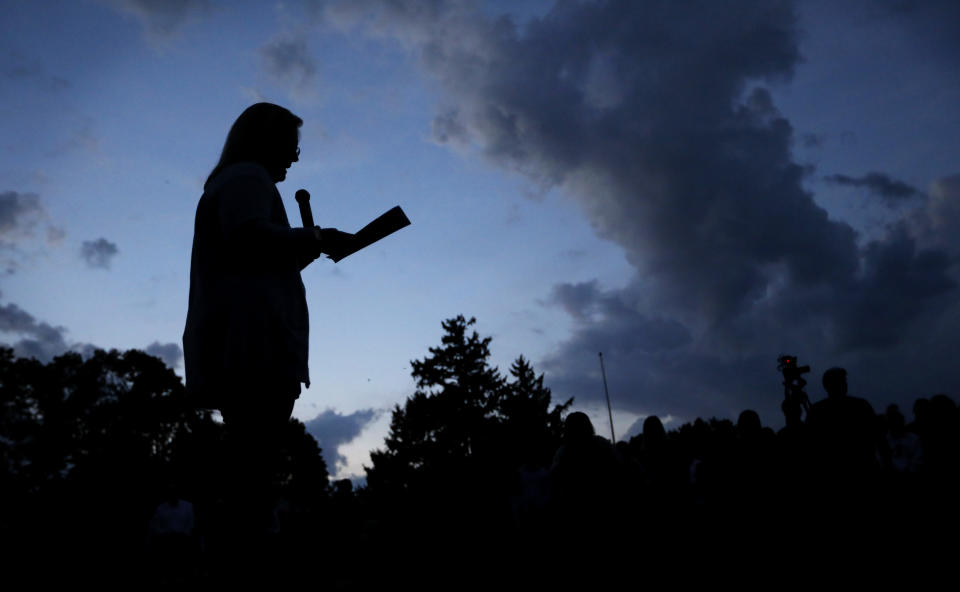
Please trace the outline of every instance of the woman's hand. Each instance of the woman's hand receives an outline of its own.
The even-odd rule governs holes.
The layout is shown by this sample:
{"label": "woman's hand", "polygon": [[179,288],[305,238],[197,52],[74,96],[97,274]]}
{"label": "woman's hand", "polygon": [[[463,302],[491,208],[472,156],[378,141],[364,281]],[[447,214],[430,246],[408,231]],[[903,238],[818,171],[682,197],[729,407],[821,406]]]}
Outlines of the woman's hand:
{"label": "woman's hand", "polygon": [[320,239],[320,247],[321,251],[329,256],[334,261],[338,260],[352,252],[352,245],[354,238],[353,234],[343,232],[335,228],[318,228]]}

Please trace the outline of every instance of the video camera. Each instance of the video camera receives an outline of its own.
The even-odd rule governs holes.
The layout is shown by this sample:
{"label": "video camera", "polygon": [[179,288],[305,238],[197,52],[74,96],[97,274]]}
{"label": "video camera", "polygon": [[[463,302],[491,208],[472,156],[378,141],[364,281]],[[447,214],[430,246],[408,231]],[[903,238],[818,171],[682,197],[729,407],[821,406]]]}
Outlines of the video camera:
{"label": "video camera", "polygon": [[778,370],[782,372],[786,375],[788,373],[797,377],[798,379],[803,380],[799,375],[810,372],[810,366],[797,367],[797,357],[789,355],[781,355],[778,359]]}

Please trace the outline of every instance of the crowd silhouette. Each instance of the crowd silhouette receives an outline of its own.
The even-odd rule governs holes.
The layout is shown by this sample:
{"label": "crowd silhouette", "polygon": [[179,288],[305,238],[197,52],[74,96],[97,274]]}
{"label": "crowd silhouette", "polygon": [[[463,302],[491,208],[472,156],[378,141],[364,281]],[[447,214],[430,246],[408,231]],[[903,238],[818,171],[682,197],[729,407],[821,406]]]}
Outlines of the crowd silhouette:
{"label": "crowd silhouette", "polygon": [[[233,582],[261,573],[273,583],[299,583],[322,574],[323,587],[347,590],[406,585],[434,588],[546,585],[559,588],[592,587],[609,577],[629,581],[635,565],[703,570],[705,565],[764,564],[773,556],[807,572],[825,562],[851,569],[855,553],[871,553],[875,562],[891,553],[901,561],[950,545],[934,533],[956,533],[960,444],[960,411],[946,393],[917,399],[907,415],[895,404],[877,414],[868,401],[848,394],[846,371],[833,367],[822,374],[823,393],[807,408],[787,396],[782,403],[784,427],[775,432],[752,410],[743,410],[736,419],[699,419],[668,430],[656,415],[644,418],[642,433],[614,444],[596,433],[587,414],[569,411],[570,402],[551,407],[549,392],[522,357],[513,365],[510,381],[486,365],[488,340],[466,334],[471,322],[459,317],[446,322],[444,344],[414,366],[419,391],[395,409],[386,448],[373,453],[366,486],[356,489],[348,479],[330,483],[318,446],[299,421],[291,419],[271,468],[272,490],[246,490],[235,481],[237,453],[221,423],[191,407],[176,376],[155,359],[138,352],[99,352],[87,361],[72,353],[46,365],[1,351],[0,383],[5,399],[1,442],[5,503],[2,516],[7,580],[159,582],[169,584]],[[235,503],[260,506],[269,494],[273,511],[263,519],[272,536],[254,546],[237,533]],[[267,459],[251,458],[248,470],[263,472]]]}

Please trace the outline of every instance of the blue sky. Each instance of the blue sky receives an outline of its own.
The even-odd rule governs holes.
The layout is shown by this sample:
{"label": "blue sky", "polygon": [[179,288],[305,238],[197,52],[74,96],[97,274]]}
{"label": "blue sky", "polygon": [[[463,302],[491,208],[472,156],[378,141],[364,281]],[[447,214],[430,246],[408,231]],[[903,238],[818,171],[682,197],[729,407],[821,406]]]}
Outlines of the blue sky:
{"label": "blue sky", "polygon": [[[308,188],[318,224],[354,231],[393,205],[402,205],[413,225],[336,265],[320,260],[303,272],[311,315],[311,385],[294,408],[331,455],[339,447],[339,475],[361,474],[368,450],[382,444],[391,408],[414,391],[408,365],[440,342],[440,321],[458,314],[478,317],[477,331],[493,337],[493,362],[505,370],[520,353],[533,360],[558,399],[570,396],[604,426],[597,350],[603,348],[619,436],[650,412],[683,420],[756,408],[765,424],[780,424],[776,355],[794,352],[818,374],[833,364],[849,368],[852,392],[867,397],[877,409],[958,387],[952,361],[960,315],[956,295],[960,188],[957,11],[950,2],[735,2],[723,12],[712,2],[252,2],[107,0],[66,2],[4,1],[0,40],[0,337],[23,353],[43,357],[82,347],[147,348],[176,360],[186,312],[193,216],[203,181],[215,163],[230,125],[246,106],[261,99],[282,104],[304,119],[300,160],[279,187],[292,221],[299,219],[293,193]],[[823,396],[814,377],[808,390],[814,399]]]}

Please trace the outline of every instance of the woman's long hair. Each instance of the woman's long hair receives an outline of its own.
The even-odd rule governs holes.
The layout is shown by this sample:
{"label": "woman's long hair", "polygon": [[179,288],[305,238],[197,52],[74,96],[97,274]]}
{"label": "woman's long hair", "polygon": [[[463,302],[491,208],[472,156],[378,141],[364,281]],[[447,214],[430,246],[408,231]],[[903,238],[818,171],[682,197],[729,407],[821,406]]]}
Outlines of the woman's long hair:
{"label": "woman's long hair", "polygon": [[272,154],[283,149],[284,144],[303,123],[302,119],[298,117],[285,108],[271,103],[262,102],[249,106],[235,121],[228,134],[219,161],[207,178],[205,185],[210,183],[225,167],[240,162],[256,162],[264,164],[272,160]]}

